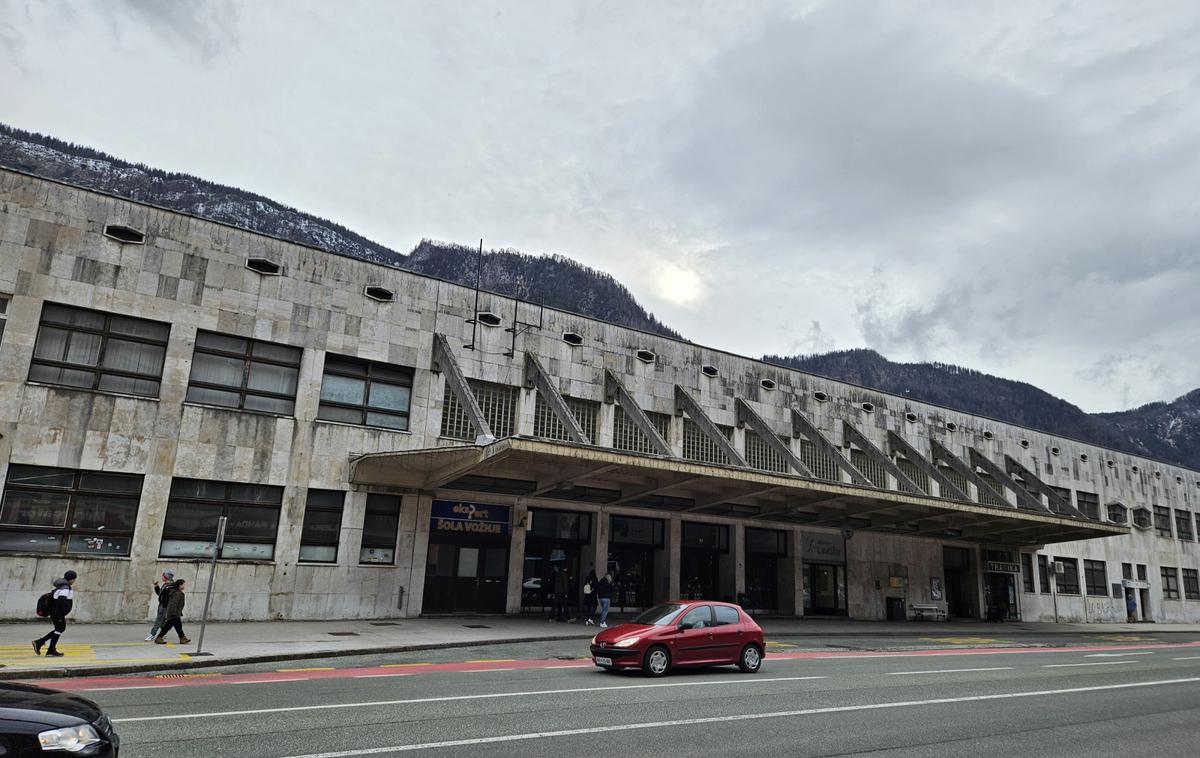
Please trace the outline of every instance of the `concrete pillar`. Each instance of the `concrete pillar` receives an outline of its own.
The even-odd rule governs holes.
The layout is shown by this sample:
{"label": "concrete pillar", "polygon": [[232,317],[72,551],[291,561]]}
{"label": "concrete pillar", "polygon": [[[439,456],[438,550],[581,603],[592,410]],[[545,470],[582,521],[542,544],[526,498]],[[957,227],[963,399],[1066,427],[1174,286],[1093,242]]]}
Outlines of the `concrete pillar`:
{"label": "concrete pillar", "polygon": [[[413,537],[412,559],[409,572],[404,613],[404,617],[418,617],[422,610],[426,563],[430,531],[430,520],[432,507],[432,497],[428,495],[421,495],[416,500],[415,519]],[[354,560],[357,561],[358,546],[361,542],[361,535],[354,547]],[[357,523],[362,523],[361,517]]]}
{"label": "concrete pillar", "polygon": [[[420,497],[413,495],[404,495],[402,498],[395,572],[387,615],[406,618],[411,599],[412,577],[417,568],[415,562],[418,540],[424,542],[425,538],[418,535],[418,516]],[[419,571],[423,582],[425,549],[426,545],[422,545]],[[428,531],[428,517],[424,523]],[[353,556],[356,563],[358,556]]]}
{"label": "concrete pillar", "polygon": [[512,615],[520,614],[521,609],[524,558],[527,528],[521,524],[528,524],[528,506],[523,502],[519,502],[511,508],[511,530],[508,569],[506,609],[506,613]]}
{"label": "concrete pillar", "polygon": [[745,524],[740,522],[733,525],[731,532],[732,545],[730,545],[730,554],[732,558],[732,598],[735,603],[739,597],[746,589],[745,563]]}
{"label": "concrete pillar", "polygon": [[666,575],[667,581],[664,594],[660,599],[672,599],[680,597],[681,577],[681,541],[682,521],[680,516],[671,516],[667,523],[666,543],[665,547],[668,569]]}
{"label": "concrete pillar", "polygon": [[[608,569],[608,546],[610,530],[609,515],[601,510],[594,515],[593,532],[593,564],[598,578],[602,578]],[[586,577],[586,567],[584,573]]]}
{"label": "concrete pillar", "polygon": [[796,528],[786,530],[787,557],[780,558],[778,578],[779,605],[778,612],[785,616],[800,616],[802,612],[802,605],[800,568],[801,564],[799,553],[800,546],[799,533]]}
{"label": "concrete pillar", "polygon": [[599,406],[597,416],[596,439],[592,442],[600,447],[609,448],[613,448],[613,428],[616,405],[615,403],[605,403],[601,402]]}

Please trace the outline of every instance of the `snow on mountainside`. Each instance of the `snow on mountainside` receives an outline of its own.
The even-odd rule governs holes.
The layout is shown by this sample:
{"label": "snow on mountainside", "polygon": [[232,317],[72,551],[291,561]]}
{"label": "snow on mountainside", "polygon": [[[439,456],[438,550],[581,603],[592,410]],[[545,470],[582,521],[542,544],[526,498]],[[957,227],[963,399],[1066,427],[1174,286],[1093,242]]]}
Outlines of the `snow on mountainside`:
{"label": "snow on mountainside", "polygon": [[[470,285],[475,281],[476,251],[467,246],[423,240],[407,254],[394,251],[337,224],[240,189],[117,159],[93,149],[0,125],[0,165],[95,190],[210,219],[330,251]],[[1031,385],[956,366],[932,363],[896,364],[871,350],[851,350],[811,356],[766,356],[764,360],[901,395],[1200,469],[1200,389],[1169,403],[1156,403],[1120,413],[1090,414]],[[624,286],[609,275],[560,256],[532,256],[505,249],[485,255],[483,286],[487,289],[591,317],[676,338],[678,334],[642,308]]]}

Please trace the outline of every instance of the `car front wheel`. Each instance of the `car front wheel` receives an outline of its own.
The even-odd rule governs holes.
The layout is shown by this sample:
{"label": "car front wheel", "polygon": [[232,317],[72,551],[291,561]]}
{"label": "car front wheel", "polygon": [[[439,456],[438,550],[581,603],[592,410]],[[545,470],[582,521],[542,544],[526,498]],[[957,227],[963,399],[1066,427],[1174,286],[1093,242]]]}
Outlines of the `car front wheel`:
{"label": "car front wheel", "polygon": [[649,649],[646,653],[643,662],[643,669],[646,674],[653,677],[660,677],[666,674],[670,668],[670,655],[666,648],[662,646],[656,646]]}
{"label": "car front wheel", "polygon": [[744,647],[741,653],[738,663],[740,670],[745,673],[755,673],[760,670],[762,661],[762,654],[757,646],[751,644]]}

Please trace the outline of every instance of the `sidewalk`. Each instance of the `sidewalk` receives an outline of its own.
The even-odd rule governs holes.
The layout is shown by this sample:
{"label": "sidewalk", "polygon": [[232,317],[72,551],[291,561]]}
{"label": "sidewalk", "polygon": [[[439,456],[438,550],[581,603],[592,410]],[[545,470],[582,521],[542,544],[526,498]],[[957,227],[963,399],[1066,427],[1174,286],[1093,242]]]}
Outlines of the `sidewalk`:
{"label": "sidewalk", "polygon": [[[209,623],[203,647],[212,656],[194,657],[199,633],[198,623],[185,627],[192,638],[191,645],[158,645],[143,641],[149,624],[70,624],[59,648],[66,656],[58,658],[36,657],[29,641],[49,629],[48,623],[0,623],[0,679],[26,678],[175,669],[244,663],[311,659],[331,656],[399,652],[489,644],[577,639],[586,640],[598,630],[593,626],[557,623],[526,617],[485,616],[364,621],[320,621]],[[796,638],[926,638],[931,644],[986,645],[1018,637],[1103,636],[1115,641],[1131,641],[1148,634],[1189,633],[1200,637],[1200,624],[1080,624],[944,622],[882,622],[820,619],[767,619],[760,621],[769,640]]]}

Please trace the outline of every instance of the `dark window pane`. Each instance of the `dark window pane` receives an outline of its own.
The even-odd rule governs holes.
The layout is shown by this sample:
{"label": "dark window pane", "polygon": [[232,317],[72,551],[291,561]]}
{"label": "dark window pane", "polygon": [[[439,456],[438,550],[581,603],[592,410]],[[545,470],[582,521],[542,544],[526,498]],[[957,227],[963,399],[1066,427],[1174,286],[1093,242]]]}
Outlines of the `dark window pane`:
{"label": "dark window pane", "polygon": [[264,342],[254,342],[252,348],[252,354],[256,357],[264,358],[270,360],[295,364],[299,364],[302,352],[300,348]]}
{"label": "dark window pane", "polygon": [[363,421],[363,411],[358,409],[354,409],[335,407],[324,405],[320,405],[318,411],[318,418],[326,420],[344,422],[344,423],[361,424]]}
{"label": "dark window pane", "polygon": [[296,391],[298,379],[298,369],[270,364],[251,362],[247,385],[248,389],[257,390],[279,394],[294,396]]}
{"label": "dark window pane", "polygon": [[61,546],[61,535],[51,534],[23,533],[0,531],[0,551],[23,552],[54,553],[60,552]]}
{"label": "dark window pane", "polygon": [[103,367],[133,373],[157,377],[161,375],[165,352],[162,346],[139,343],[116,339],[109,339],[106,345],[104,359],[102,363]]}
{"label": "dark window pane", "polygon": [[70,369],[33,364],[30,369],[30,381],[41,382],[88,389],[93,388],[97,380],[94,372]]}
{"label": "dark window pane", "polygon": [[247,350],[247,340],[240,338],[208,332],[200,331],[196,337],[196,346],[210,348],[226,352],[245,354]]}
{"label": "dark window pane", "polygon": [[408,431],[408,418],[394,415],[371,412],[366,413],[366,425],[384,427],[404,431]]}
{"label": "dark window pane", "polygon": [[484,548],[483,577],[504,577],[507,573],[508,554],[506,549],[502,548]]}
{"label": "dark window pane", "polygon": [[159,381],[139,379],[108,374],[100,377],[98,389],[105,391],[139,395],[155,397],[159,391]]}
{"label": "dark window pane", "polygon": [[60,528],[65,526],[70,498],[69,494],[50,492],[28,492],[17,490],[10,490],[5,494],[3,502],[0,506],[0,523],[27,526],[55,527]]}
{"label": "dark window pane", "polygon": [[293,401],[289,400],[265,397],[253,395],[247,395],[243,407],[247,410],[260,411],[266,413],[271,413],[281,415],[291,415],[293,411],[294,405]]}
{"label": "dark window pane", "polygon": [[337,511],[309,510],[305,514],[301,539],[302,544],[337,544],[340,530],[341,513]]}
{"label": "dark window pane", "polygon": [[237,388],[242,388],[243,378],[244,360],[236,358],[199,353],[195,353],[191,373],[191,381]]}
{"label": "dark window pane", "polygon": [[327,355],[325,362],[325,369],[328,371],[335,371],[341,373],[348,373],[365,377],[367,373],[367,364],[360,361],[342,358],[332,355]]}
{"label": "dark window pane", "polygon": [[164,534],[179,535],[192,535],[214,540],[216,536],[218,521],[223,512],[223,507],[220,503],[206,504],[187,502],[170,502],[164,525]]}
{"label": "dark window pane", "polygon": [[72,529],[132,532],[136,524],[138,501],[127,497],[111,497],[95,495],[78,495],[75,502],[74,517],[71,525]]}
{"label": "dark window pane", "polygon": [[171,484],[171,497],[223,500],[227,490],[227,486],[221,482],[183,478],[174,478]]}
{"label": "dark window pane", "polygon": [[13,463],[9,469],[7,480],[9,485],[14,485],[63,488],[70,489],[74,484],[75,474],[74,470],[49,467],[19,465]]}
{"label": "dark window pane", "polygon": [[42,317],[43,321],[96,330],[104,329],[105,317],[103,313],[61,305],[48,303],[44,307]]}
{"label": "dark window pane", "polygon": [[400,498],[396,496],[380,495],[368,495],[367,506],[363,529],[363,547],[371,547],[392,548],[396,545],[400,507]]}
{"label": "dark window pane", "polygon": [[137,337],[161,342],[165,342],[169,338],[170,325],[163,323],[114,315],[109,319],[109,332]]}
{"label": "dark window pane", "polygon": [[380,409],[407,412],[410,404],[410,389],[406,387],[375,382],[371,384],[369,405],[376,409]]}
{"label": "dark window pane", "polygon": [[279,509],[275,508],[233,505],[229,505],[227,510],[228,518],[226,533],[228,540],[241,539],[245,540],[256,539],[273,541],[276,536],[279,516]]}
{"label": "dark window pane", "polygon": [[86,535],[76,535],[70,537],[66,548],[68,553],[106,555],[119,555],[126,556],[130,554],[131,538],[125,537],[96,536]]}
{"label": "dark window pane", "polygon": [[266,485],[240,484],[232,484],[230,494],[230,500],[245,502],[278,504],[282,502],[283,491],[281,487]]}
{"label": "dark window pane", "polygon": [[98,472],[83,472],[80,477],[79,489],[84,490],[95,490],[111,492],[140,493],[142,484],[142,478],[138,476]]}

